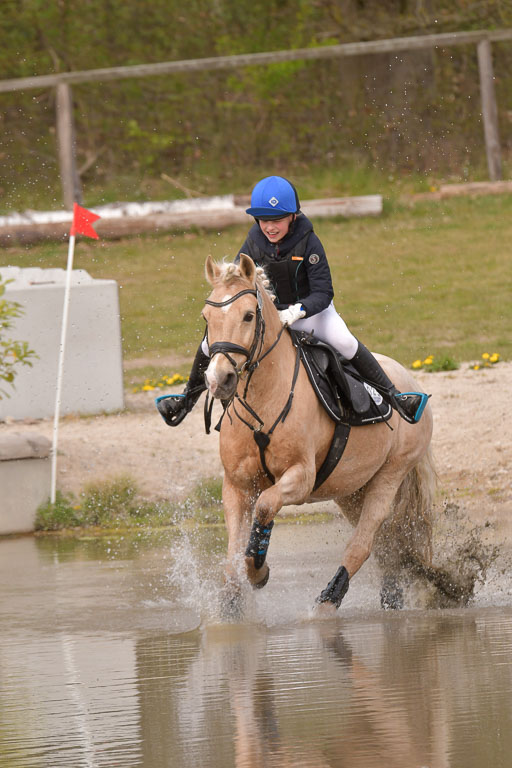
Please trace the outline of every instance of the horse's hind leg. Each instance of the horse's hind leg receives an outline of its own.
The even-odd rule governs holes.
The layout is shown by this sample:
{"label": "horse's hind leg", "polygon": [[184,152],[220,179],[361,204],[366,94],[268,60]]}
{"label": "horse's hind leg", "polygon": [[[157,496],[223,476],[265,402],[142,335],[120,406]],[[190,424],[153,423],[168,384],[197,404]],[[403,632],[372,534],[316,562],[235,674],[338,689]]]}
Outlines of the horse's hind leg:
{"label": "horse's hind leg", "polygon": [[343,554],[342,563],[335,576],[317,599],[317,602],[338,607],[347,591],[350,579],[354,576],[371,554],[377,532],[390,513],[394,498],[403,478],[402,472],[397,478],[396,472],[382,470],[367,484],[358,522]]}

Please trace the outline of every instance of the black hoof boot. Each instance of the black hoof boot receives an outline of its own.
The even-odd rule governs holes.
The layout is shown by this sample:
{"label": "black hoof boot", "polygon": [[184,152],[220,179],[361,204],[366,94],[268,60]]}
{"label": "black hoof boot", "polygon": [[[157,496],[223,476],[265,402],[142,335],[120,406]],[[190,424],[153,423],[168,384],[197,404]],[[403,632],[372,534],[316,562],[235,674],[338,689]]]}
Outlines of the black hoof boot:
{"label": "black hoof boot", "polygon": [[318,603],[332,602],[338,609],[349,587],[349,576],[345,567],[341,566],[338,570],[333,578],[315,601]]}
{"label": "black hoof boot", "polygon": [[273,521],[267,524],[263,524],[254,519],[248,544],[245,553],[245,557],[254,559],[254,567],[257,571],[262,567],[265,561],[270,541],[270,537],[274,523]]}
{"label": "black hoof boot", "polygon": [[404,606],[404,601],[403,590],[396,578],[392,577],[386,577],[381,588],[380,597],[381,608],[385,610],[401,610]]}

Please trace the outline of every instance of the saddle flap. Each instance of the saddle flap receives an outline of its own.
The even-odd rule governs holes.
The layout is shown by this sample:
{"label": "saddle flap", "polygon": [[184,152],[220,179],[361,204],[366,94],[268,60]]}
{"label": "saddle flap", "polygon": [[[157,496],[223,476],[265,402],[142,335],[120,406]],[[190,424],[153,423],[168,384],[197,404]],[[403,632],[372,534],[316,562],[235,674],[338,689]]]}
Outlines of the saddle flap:
{"label": "saddle flap", "polygon": [[355,426],[389,420],[392,412],[391,406],[385,403],[382,397],[370,384],[362,381],[355,368],[332,347],[308,334],[289,330],[294,344],[301,348],[301,358],[312,385],[320,401],[333,420],[350,424]]}
{"label": "saddle flap", "polygon": [[371,405],[370,395],[366,388],[362,382],[353,378],[347,371],[345,377],[347,384],[348,382],[350,402],[356,413],[362,414],[367,412],[370,409]]}

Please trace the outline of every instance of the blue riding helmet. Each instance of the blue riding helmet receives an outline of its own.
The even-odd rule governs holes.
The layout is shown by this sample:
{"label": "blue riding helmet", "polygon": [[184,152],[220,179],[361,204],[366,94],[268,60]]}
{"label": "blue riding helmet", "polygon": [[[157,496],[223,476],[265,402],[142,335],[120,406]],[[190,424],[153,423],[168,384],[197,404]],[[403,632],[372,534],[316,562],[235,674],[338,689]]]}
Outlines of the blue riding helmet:
{"label": "blue riding helmet", "polygon": [[300,204],[297,192],[294,186],[285,178],[278,176],[270,176],[263,179],[257,183],[252,192],[251,199],[251,207],[246,209],[246,213],[256,218],[275,219],[281,218],[287,215],[299,213],[300,209]]}

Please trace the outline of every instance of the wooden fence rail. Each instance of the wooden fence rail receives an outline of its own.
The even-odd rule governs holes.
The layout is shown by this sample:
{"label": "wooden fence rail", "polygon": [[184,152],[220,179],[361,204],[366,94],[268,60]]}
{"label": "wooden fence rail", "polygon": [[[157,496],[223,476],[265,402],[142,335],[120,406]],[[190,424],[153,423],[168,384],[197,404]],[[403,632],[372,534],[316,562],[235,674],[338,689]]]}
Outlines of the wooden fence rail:
{"label": "wooden fence rail", "polygon": [[72,106],[71,83],[102,82],[121,79],[226,69],[237,69],[286,61],[303,60],[313,60],[429,49],[471,44],[477,46],[484,131],[489,176],[492,181],[501,179],[501,156],[498,127],[498,113],[495,94],[491,42],[512,41],[512,29],[504,29],[436,34],[288,50],[235,55],[88,70],[12,79],[0,81],[0,93],[52,87],[57,88],[57,127],[62,185],[65,206],[70,209],[74,200],[80,199],[81,194],[75,160],[74,128]]}

